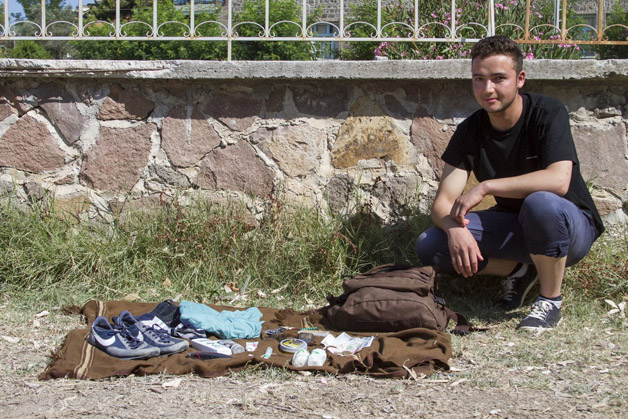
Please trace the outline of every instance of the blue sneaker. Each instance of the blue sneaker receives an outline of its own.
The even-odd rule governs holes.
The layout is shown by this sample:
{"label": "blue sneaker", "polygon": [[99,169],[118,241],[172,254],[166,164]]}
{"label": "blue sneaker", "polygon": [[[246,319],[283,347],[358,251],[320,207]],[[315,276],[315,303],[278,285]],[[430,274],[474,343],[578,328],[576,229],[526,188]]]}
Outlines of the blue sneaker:
{"label": "blue sneaker", "polygon": [[131,334],[126,330],[113,328],[105,317],[99,316],[93,322],[90,333],[87,339],[88,343],[96,347],[111,356],[122,359],[144,359],[159,355],[159,349],[148,345]]}
{"label": "blue sneaker", "polygon": [[136,318],[131,315],[128,311],[123,311],[118,317],[114,317],[113,320],[118,328],[127,330],[136,338],[145,342],[149,345],[159,349],[159,355],[168,355],[185,351],[189,346],[188,342],[182,339],[171,337],[168,331],[168,327],[157,317],[148,313]]}
{"label": "blue sneaker", "polygon": [[534,332],[540,332],[554,328],[561,322],[561,310],[549,301],[541,299],[537,299],[532,308],[532,312],[522,320],[517,327],[517,329]]}

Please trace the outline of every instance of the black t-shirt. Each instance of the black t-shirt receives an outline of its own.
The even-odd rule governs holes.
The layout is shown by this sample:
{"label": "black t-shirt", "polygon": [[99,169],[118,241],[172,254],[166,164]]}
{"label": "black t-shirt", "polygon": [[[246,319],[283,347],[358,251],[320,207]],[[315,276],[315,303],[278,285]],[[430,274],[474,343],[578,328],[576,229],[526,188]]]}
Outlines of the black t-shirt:
{"label": "black t-shirt", "polygon": [[[523,93],[523,112],[516,124],[509,131],[499,131],[492,127],[487,112],[482,109],[475,112],[458,126],[442,156],[443,160],[452,166],[473,172],[480,182],[490,179],[516,176],[547,168],[552,163],[568,160],[574,162],[569,190],[563,197],[590,213],[594,219],[598,236],[604,231],[604,226],[580,172],[578,159],[569,124],[569,115],[564,105],[559,101],[549,97],[532,93]],[[523,200],[495,196],[495,200],[501,208],[507,211],[516,212],[520,210]]]}

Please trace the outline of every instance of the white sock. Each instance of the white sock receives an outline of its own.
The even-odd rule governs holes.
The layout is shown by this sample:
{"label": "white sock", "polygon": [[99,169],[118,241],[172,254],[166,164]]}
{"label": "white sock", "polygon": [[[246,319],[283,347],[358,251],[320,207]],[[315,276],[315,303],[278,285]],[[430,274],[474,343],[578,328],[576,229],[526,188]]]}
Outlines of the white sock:
{"label": "white sock", "polygon": [[552,299],[541,296],[539,296],[538,298],[537,296],[537,301],[542,300],[546,301],[550,303],[556,307],[556,308],[560,309],[562,305],[562,296],[556,297],[556,299]]}

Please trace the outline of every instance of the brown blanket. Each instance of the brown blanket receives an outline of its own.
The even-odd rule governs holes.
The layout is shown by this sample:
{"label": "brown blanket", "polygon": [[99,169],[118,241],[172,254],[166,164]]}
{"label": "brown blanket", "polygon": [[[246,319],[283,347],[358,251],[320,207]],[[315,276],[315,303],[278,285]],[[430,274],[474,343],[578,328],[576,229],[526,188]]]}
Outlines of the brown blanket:
{"label": "brown blanket", "polygon": [[[370,347],[363,349],[353,356],[329,355],[324,367],[293,367],[290,362],[293,355],[279,351],[277,339],[259,339],[259,344],[255,352],[247,352],[228,358],[202,360],[186,358],[187,352],[196,352],[192,347],[185,353],[156,357],[145,360],[123,360],[112,357],[89,344],[86,339],[90,331],[89,327],[70,331],[62,347],[46,370],[40,375],[40,379],[66,378],[95,379],[116,376],[154,374],[158,373],[183,374],[194,372],[203,377],[215,377],[253,365],[276,366],[293,370],[318,370],[334,374],[345,373],[367,374],[380,377],[406,377],[413,373],[428,375],[439,369],[449,369],[447,362],[451,356],[451,340],[449,334],[423,328],[409,329],[401,332],[372,334],[376,337]],[[289,309],[259,308],[263,315],[263,330],[284,326],[299,328],[311,325],[327,331],[323,317],[315,311],[302,313]],[[156,303],[132,303],[120,301],[106,302],[91,300],[80,311],[86,316],[89,326],[99,314],[109,319],[127,309],[134,315],[140,315],[153,309]],[[267,360],[262,356],[270,345],[273,349],[273,355]],[[211,306],[217,310],[236,310],[232,307]],[[315,345],[308,348],[321,347],[319,338],[315,338]],[[296,336],[296,330],[288,332],[289,337]],[[351,333],[351,335],[370,335],[362,333]],[[244,340],[237,341],[244,346]]]}

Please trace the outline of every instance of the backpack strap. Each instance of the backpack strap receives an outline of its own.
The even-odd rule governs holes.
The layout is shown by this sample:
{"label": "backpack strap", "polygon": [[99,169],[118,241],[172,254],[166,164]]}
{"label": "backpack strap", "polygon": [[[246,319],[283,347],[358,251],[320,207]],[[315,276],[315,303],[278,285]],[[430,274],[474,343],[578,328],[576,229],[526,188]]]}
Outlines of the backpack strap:
{"label": "backpack strap", "polygon": [[489,329],[485,327],[477,327],[467,320],[466,317],[459,313],[455,312],[447,307],[444,307],[448,320],[453,320],[457,325],[452,329],[451,333],[456,335],[463,336],[468,334],[474,331],[484,331]]}

